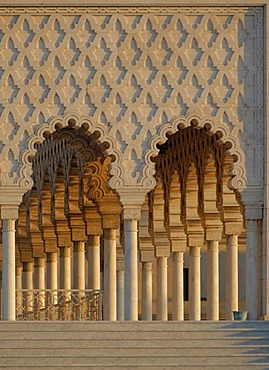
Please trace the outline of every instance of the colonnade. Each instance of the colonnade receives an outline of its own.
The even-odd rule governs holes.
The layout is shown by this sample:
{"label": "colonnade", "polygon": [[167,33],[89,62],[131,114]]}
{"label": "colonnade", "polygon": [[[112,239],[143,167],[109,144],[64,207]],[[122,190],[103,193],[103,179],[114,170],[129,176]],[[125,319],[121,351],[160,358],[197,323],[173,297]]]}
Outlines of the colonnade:
{"label": "colonnade", "polygon": [[[238,310],[238,237],[244,228],[240,197],[228,185],[233,157],[226,154],[225,144],[220,144],[216,135],[208,136],[206,129],[187,128],[172,135],[160,149],[160,154],[155,160],[157,186],[147,194],[139,189],[121,188],[117,193],[107,187],[110,158],[105,156],[95,137],[89,137],[73,127],[68,127],[56,132],[40,146],[33,161],[33,176],[35,181],[33,189],[25,195],[23,202],[11,218],[6,218],[2,209],[3,281],[3,304],[2,319],[15,320],[15,265],[16,269],[17,289],[59,290],[84,289],[103,290],[103,320],[137,320],[140,313],[142,320],[152,320],[153,310],[153,261],[157,258],[157,320],[168,320],[168,257],[172,259],[173,283],[172,320],[184,320],[184,253],[189,253],[189,320],[201,320],[201,248],[207,243],[207,320],[219,320],[219,243],[224,234],[227,238],[226,249],[226,319],[232,319],[232,311]],[[142,263],[142,286],[138,285],[138,263]],[[138,311],[138,290],[142,288],[142,309]],[[17,243],[15,243],[15,219],[18,219],[17,234]]]}
{"label": "colonnade", "polygon": [[[16,289],[21,289],[42,291],[48,289],[55,292],[55,305],[57,301],[57,290],[68,290],[77,289],[82,291],[88,289],[104,291],[103,314],[103,320],[137,320],[140,313],[141,319],[149,322],[155,313],[158,320],[168,320],[168,257],[172,260],[171,266],[173,271],[172,304],[172,320],[184,320],[184,284],[183,277],[184,255],[188,252],[189,268],[189,309],[188,316],[190,320],[201,320],[201,276],[200,272],[201,246],[186,247],[186,251],[171,252],[171,256],[165,255],[154,256],[150,253],[146,254],[142,239],[137,243],[139,235],[135,226],[136,221],[128,221],[129,231],[125,235],[132,247],[128,255],[117,255],[118,233],[115,229],[105,230],[103,238],[103,267],[101,271],[101,249],[100,236],[93,236],[86,242],[77,242],[71,247],[61,247],[58,252],[48,252],[45,257],[35,257],[33,262],[24,262],[16,267]],[[207,241],[207,320],[219,320],[219,241]],[[238,310],[238,235],[228,235],[227,239],[226,252],[226,319],[232,319],[232,311]],[[153,312],[153,260],[157,258],[157,311]],[[3,248],[8,245],[9,253],[12,249],[11,244],[15,245],[15,240],[10,236],[15,234],[10,224],[5,222],[2,227],[9,227],[10,238],[3,231]],[[10,278],[3,282],[3,287],[7,284],[10,293],[14,285],[12,268],[8,270]],[[138,266],[137,256],[140,257],[142,276],[142,285],[138,286]],[[142,301],[141,312],[138,311],[138,292],[141,288]],[[12,301],[9,300],[8,317],[11,317],[11,312]],[[133,257],[137,262],[130,268],[128,264]],[[126,284],[130,285],[133,290],[123,291]],[[3,255],[3,262],[11,258]],[[152,250],[155,255],[154,247],[151,243]],[[6,318],[4,310],[1,314]],[[125,272],[124,267],[123,258],[125,259]]]}

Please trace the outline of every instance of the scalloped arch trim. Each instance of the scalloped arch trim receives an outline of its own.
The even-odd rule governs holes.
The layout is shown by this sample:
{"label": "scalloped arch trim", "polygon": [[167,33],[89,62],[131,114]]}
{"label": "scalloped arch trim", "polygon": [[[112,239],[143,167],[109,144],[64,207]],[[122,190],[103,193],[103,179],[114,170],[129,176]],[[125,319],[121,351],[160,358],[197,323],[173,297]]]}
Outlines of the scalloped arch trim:
{"label": "scalloped arch trim", "polygon": [[144,174],[144,177],[148,176],[151,171],[151,174],[153,165],[150,157],[157,155],[159,151],[157,147],[158,144],[162,144],[166,142],[168,137],[176,132],[180,129],[184,129],[190,126],[193,121],[195,123],[196,128],[208,127],[208,132],[212,135],[218,133],[220,134],[220,141],[224,143],[230,143],[230,148],[225,152],[235,157],[236,159],[231,168],[231,178],[228,184],[229,188],[241,192],[246,188],[247,181],[246,180],[245,155],[240,146],[238,138],[231,134],[229,128],[223,124],[218,122],[211,117],[209,118],[203,118],[200,113],[190,113],[184,117],[175,117],[168,123],[161,126],[156,135],[152,137],[150,144],[150,149],[147,151],[145,160],[148,165],[147,173]]}
{"label": "scalloped arch trim", "polygon": [[[33,185],[33,181],[31,177],[32,173],[32,166],[30,158],[34,156],[36,152],[35,143],[42,143],[45,139],[46,133],[51,134],[56,131],[56,126],[60,128],[66,127],[70,124],[74,127],[85,127],[86,129],[85,133],[89,135],[97,132],[99,137],[97,141],[101,143],[105,142],[109,144],[106,154],[111,155],[115,158],[115,166],[117,167],[121,159],[121,154],[116,147],[116,142],[108,133],[107,127],[101,123],[97,123],[87,116],[80,116],[79,114],[72,112],[67,112],[62,116],[56,116],[49,120],[48,123],[39,126],[35,134],[29,137],[26,148],[22,154],[22,163],[19,174],[18,183],[21,188],[30,189]],[[112,170],[114,165],[111,163]],[[114,173],[118,171],[110,171]]]}

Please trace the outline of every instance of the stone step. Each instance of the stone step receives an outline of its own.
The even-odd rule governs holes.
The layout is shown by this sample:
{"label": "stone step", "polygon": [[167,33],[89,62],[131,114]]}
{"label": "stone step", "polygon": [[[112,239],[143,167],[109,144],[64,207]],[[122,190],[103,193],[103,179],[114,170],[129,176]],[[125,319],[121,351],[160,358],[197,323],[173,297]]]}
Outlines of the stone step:
{"label": "stone step", "polygon": [[235,356],[229,357],[225,356],[209,357],[209,358],[201,356],[197,357],[180,357],[182,356],[165,357],[161,354],[156,357],[142,357],[138,355],[135,357],[129,357],[127,352],[124,357],[120,356],[111,358],[95,357],[91,358],[83,357],[50,357],[42,358],[38,357],[34,358],[24,357],[0,358],[0,366],[12,367],[17,366],[17,367],[22,366],[30,368],[35,367],[36,369],[43,368],[47,368],[50,366],[63,368],[67,365],[71,367],[80,366],[89,368],[99,366],[108,368],[118,366],[129,368],[129,366],[144,367],[152,367],[189,366],[204,366],[204,370],[208,366],[215,366],[217,370],[219,365],[233,366],[236,370],[238,365],[242,366],[243,365],[253,366],[257,365],[262,366],[269,366],[269,361],[255,356]]}
{"label": "stone step", "polygon": [[[193,347],[202,349],[207,348],[223,348],[224,344],[224,339],[207,339],[209,340],[192,339],[188,340],[184,339],[176,339],[172,338],[168,339],[153,339],[149,338],[145,339],[143,337],[143,342],[141,344],[141,339],[118,339],[114,340],[108,339],[98,339],[94,338],[94,340],[83,338],[77,339],[67,339],[63,337],[62,339],[49,338],[46,341],[44,338],[36,339],[32,339],[29,334],[29,339],[0,339],[0,349],[11,348],[25,349],[32,348],[36,349],[41,348],[53,349],[56,348],[60,349],[63,348],[72,348],[96,349],[101,348],[105,349],[130,348],[162,348],[164,349],[169,348],[184,349]],[[235,339],[225,338],[225,348],[232,348],[236,345],[236,348],[267,348],[269,354],[269,340],[267,339],[258,338],[246,341]]]}
{"label": "stone step", "polygon": [[186,357],[221,357],[225,356],[236,357],[241,357],[243,356],[248,357],[263,356],[268,357],[269,362],[269,353],[268,348],[245,348],[244,346],[238,347],[231,347],[227,348],[224,346],[220,348],[166,348],[165,351],[160,351],[160,348],[143,348],[143,343],[141,343],[141,348],[117,348],[117,351],[113,348],[96,348],[87,350],[87,348],[28,348],[24,349],[4,348],[5,349],[0,348],[0,359],[3,359],[7,357],[15,357],[44,358],[53,356],[54,358],[60,357],[69,358],[67,357],[78,358],[100,358],[100,357],[112,359],[113,358],[124,357],[127,353],[129,358],[134,358],[138,356],[145,357],[176,357],[180,355],[181,358]]}
{"label": "stone step", "polygon": [[258,331],[269,331],[269,321],[252,321],[238,322],[234,321],[214,322],[207,321],[195,322],[175,322],[171,321],[165,322],[153,322],[155,321],[147,322],[104,322],[93,321],[75,322],[77,321],[69,322],[58,321],[50,322],[34,322],[25,321],[21,322],[1,322],[0,328],[0,332],[14,330],[14,326],[16,331],[24,331],[26,328],[32,331],[60,331],[58,330],[67,331],[107,331],[147,331],[177,331],[207,331],[217,330],[234,331],[250,331],[254,329]]}
{"label": "stone step", "polygon": [[108,369],[112,368],[133,369],[204,369],[246,369],[269,369],[269,322],[261,321],[248,321],[244,322],[100,322],[0,322],[0,368],[9,369],[55,369],[60,368],[69,369]]}

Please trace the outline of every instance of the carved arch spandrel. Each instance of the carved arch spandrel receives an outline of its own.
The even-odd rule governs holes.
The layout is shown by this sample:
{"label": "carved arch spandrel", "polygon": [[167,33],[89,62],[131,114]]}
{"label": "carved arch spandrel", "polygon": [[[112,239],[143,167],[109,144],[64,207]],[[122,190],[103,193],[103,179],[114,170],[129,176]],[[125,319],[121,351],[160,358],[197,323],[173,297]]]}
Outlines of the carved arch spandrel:
{"label": "carved arch spandrel", "polygon": [[151,159],[151,158],[158,155],[159,150],[158,145],[166,142],[168,137],[176,132],[180,129],[184,129],[193,125],[198,129],[201,128],[206,127],[208,131],[207,134],[211,136],[217,133],[220,143],[226,144],[226,150],[225,155],[227,154],[233,157],[234,161],[230,165],[229,171],[230,177],[228,181],[228,187],[232,190],[237,191],[241,193],[246,187],[246,177],[245,156],[243,151],[240,146],[239,140],[230,132],[229,128],[220,122],[218,122],[212,117],[208,118],[204,118],[198,113],[190,113],[184,117],[175,117],[168,123],[161,126],[155,136],[153,136],[150,142],[150,148],[145,153],[145,165],[143,173],[143,179],[149,183],[153,182],[151,178],[155,175],[154,164]]}
{"label": "carved arch spandrel", "polygon": [[94,122],[90,117],[82,116],[75,113],[68,112],[62,116],[57,116],[53,118],[47,123],[39,126],[35,134],[29,137],[27,144],[27,148],[23,151],[21,159],[22,163],[17,181],[17,182],[21,188],[29,189],[33,186],[33,181],[31,177],[32,173],[32,168],[31,159],[35,154],[37,150],[36,148],[36,144],[41,144],[46,138],[48,136],[52,134],[58,129],[70,126],[78,128],[83,126],[84,130],[84,133],[89,136],[96,133],[98,138],[95,142],[106,145],[105,154],[107,156],[111,156],[114,160],[110,165],[110,174],[112,177],[109,182],[111,187],[114,188],[123,184],[121,165],[121,154],[117,148],[116,142],[113,137],[109,136],[107,128],[104,124]]}

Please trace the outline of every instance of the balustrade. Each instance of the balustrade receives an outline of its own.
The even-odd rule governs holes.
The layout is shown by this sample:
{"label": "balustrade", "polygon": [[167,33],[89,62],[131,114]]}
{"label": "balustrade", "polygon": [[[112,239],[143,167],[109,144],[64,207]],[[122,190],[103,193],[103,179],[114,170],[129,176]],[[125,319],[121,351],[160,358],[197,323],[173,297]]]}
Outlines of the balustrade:
{"label": "balustrade", "polygon": [[[16,320],[56,320],[71,321],[102,320],[102,303],[103,295],[101,290],[80,290],[76,289],[68,290],[51,290],[47,289],[39,290],[34,289],[30,290],[26,289],[16,290],[16,300],[17,304],[16,309]],[[29,295],[31,299],[29,302]]]}

